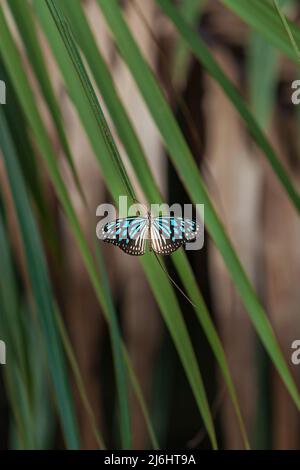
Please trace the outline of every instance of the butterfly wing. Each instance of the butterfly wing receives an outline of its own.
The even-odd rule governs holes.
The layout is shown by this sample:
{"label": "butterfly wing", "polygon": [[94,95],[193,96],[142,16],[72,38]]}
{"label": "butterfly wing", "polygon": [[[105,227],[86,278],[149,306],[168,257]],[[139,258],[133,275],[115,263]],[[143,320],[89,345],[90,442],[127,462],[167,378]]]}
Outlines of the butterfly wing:
{"label": "butterfly wing", "polygon": [[194,220],[185,218],[168,216],[159,216],[151,219],[151,226],[150,230],[151,238],[151,246],[154,251],[159,254],[168,255],[175,251],[183,245],[188,242],[195,240],[200,230],[200,225]]}
{"label": "butterfly wing", "polygon": [[144,254],[146,250],[146,241],[148,233],[148,218],[136,216],[137,217],[130,217],[117,219],[111,222],[108,222],[102,229],[102,239],[104,242],[111,243],[117,246],[126,253],[135,256],[140,256]]}

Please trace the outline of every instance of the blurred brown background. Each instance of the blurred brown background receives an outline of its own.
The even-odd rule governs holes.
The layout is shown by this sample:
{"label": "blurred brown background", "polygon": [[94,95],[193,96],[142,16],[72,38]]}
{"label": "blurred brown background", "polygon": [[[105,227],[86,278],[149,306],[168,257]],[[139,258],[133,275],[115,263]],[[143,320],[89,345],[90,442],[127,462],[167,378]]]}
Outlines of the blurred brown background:
{"label": "blurred brown background", "polygon": [[[238,253],[265,307],[295,379],[300,387],[300,367],[291,366],[291,343],[300,338],[300,220],[272,172],[246,132],[240,118],[220,88],[190,56],[182,73],[174,73],[173,52],[177,44],[177,37],[173,28],[151,0],[122,1],[130,27],[151,67],[159,78],[205,178],[216,206]],[[159,440],[163,448],[195,447],[210,448],[207,436],[201,424],[184,374],[138,261],[109,246],[104,253],[109,261],[111,283],[122,330],[145,395],[148,401]],[[242,411],[253,448],[296,449],[300,447],[300,425],[299,414],[262,348],[220,256],[207,236],[203,250],[189,255],[207,304],[219,331],[228,357]],[[65,276],[66,285],[61,295],[66,321],[94,412],[109,441],[113,441],[114,425],[112,421],[115,399],[111,357],[107,327],[101,319],[98,305],[68,228],[57,212],[57,224],[62,236],[67,269]],[[108,62],[119,91],[138,133],[162,192],[169,202],[190,202],[174,171],[169,165],[156,128],[125,66],[117,54],[94,0],[86,0],[84,6],[101,50]],[[210,0],[203,5],[197,25],[198,32],[205,40],[216,58],[247,100],[251,103],[249,64],[251,60],[252,34],[242,22],[217,1]],[[262,123],[295,184],[299,187],[300,166],[299,111],[291,102],[291,82],[300,76],[300,72],[285,59],[278,57],[273,71],[276,75],[274,97],[268,118]],[[192,312],[191,307],[179,293],[179,298],[196,352],[212,406],[222,448],[231,449],[243,448],[234,412],[204,335]],[[62,86],[57,68],[48,50],[48,63],[64,115],[64,120],[83,187],[88,187],[88,206],[95,209],[102,202],[108,202],[108,195],[96,169],[96,163],[73,108]],[[143,418],[135,399],[130,396],[133,432],[133,449],[147,447],[147,434]],[[86,234],[92,242],[96,220],[93,209],[88,215],[70,181],[69,189]],[[88,449],[96,447],[89,420],[77,396],[76,400],[83,446]],[[2,393],[0,415],[3,424],[6,416],[6,400]],[[290,12],[291,19],[298,21],[300,11],[297,4]],[[2,424],[2,441],[7,441],[7,427]],[[62,162],[66,182],[70,177]],[[53,195],[49,186],[49,199]]]}

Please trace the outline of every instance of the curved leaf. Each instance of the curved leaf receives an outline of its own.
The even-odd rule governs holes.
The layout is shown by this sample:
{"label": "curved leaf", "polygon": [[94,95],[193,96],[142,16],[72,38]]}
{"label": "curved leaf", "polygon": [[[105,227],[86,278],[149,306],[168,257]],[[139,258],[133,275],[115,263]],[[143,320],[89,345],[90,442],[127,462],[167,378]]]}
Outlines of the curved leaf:
{"label": "curved leaf", "polygon": [[172,113],[164,97],[162,92],[145,61],[122,16],[116,0],[97,0],[114,36],[117,46],[132,74],[156,123],[172,161],[186,189],[194,203],[203,203],[205,207],[205,217],[207,227],[216,245],[223,257],[229,272],[261,340],[264,345],[296,405],[300,410],[300,397],[296,386],[279,346],[270,323],[252,287],[211,202],[204,183],[187,145]]}

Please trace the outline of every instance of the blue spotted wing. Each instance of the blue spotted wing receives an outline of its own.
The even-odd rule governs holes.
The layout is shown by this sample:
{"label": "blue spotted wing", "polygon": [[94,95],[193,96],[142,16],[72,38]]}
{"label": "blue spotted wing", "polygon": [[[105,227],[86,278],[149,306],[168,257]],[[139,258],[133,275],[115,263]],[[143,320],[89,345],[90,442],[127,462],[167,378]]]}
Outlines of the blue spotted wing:
{"label": "blue spotted wing", "polygon": [[149,221],[147,217],[134,216],[132,217],[120,218],[106,224],[102,229],[102,238],[104,242],[111,243],[117,246],[126,253],[135,256],[140,256],[144,254],[146,250],[146,241],[148,237],[149,227]]}
{"label": "blue spotted wing", "polygon": [[128,254],[136,256],[140,256],[145,253],[147,240],[150,232],[150,249],[159,254],[168,255],[175,251],[186,243],[195,240],[200,230],[200,225],[193,220],[185,218],[168,216],[161,216],[152,218],[136,216],[134,217],[120,218],[106,224],[102,230],[102,238],[105,242],[114,244]]}
{"label": "blue spotted wing", "polygon": [[188,242],[195,240],[200,230],[200,225],[195,221],[191,219],[178,217],[166,216],[160,216],[151,219],[150,236],[151,234],[151,249],[157,253],[165,255],[168,255],[175,251],[183,245]]}

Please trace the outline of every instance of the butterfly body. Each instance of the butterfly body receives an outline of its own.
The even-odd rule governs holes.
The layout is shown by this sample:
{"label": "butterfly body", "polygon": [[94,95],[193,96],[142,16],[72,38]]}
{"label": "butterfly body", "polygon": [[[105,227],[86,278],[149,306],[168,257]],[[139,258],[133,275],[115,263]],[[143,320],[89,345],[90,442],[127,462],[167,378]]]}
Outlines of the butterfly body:
{"label": "butterfly body", "polygon": [[164,216],[152,217],[149,212],[146,216],[135,216],[117,219],[104,225],[101,238],[104,242],[111,243],[117,246],[126,253],[135,256],[142,256],[146,251],[148,241],[148,250],[159,254],[168,255],[175,251],[186,243],[195,240],[200,231],[200,227],[198,223],[191,219],[185,219],[180,217]]}

